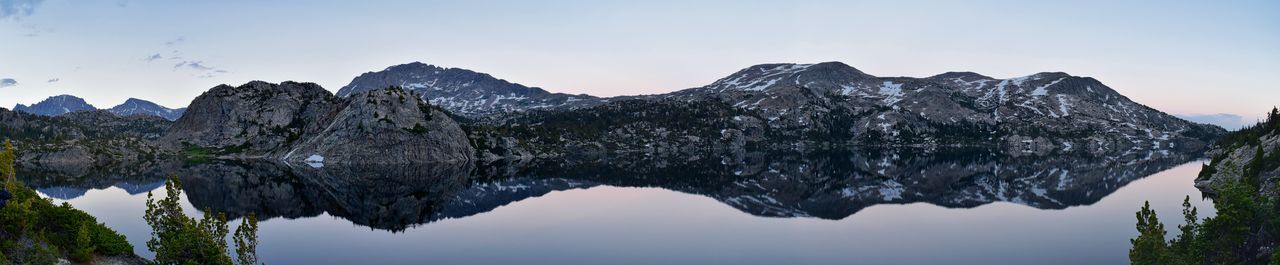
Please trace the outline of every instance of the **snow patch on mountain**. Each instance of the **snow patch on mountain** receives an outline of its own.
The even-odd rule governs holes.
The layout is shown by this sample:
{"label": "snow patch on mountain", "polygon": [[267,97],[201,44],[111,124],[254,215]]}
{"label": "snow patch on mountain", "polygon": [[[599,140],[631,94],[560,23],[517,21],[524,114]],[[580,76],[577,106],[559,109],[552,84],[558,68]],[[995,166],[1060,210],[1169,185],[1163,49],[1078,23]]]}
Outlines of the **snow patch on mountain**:
{"label": "snow patch on mountain", "polygon": [[903,84],[899,83],[895,83],[891,81],[884,81],[880,88],[879,92],[881,96],[884,96],[883,102],[887,105],[892,105],[902,100],[903,92],[902,88]]}

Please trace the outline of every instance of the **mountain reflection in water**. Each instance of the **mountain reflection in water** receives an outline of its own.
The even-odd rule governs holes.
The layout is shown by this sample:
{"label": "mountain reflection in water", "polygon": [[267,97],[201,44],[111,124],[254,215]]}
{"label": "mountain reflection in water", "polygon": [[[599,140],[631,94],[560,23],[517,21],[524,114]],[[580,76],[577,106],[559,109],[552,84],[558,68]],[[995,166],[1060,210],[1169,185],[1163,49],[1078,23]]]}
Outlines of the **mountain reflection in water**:
{"label": "mountain reflection in water", "polygon": [[439,220],[483,214],[504,205],[556,191],[605,185],[623,187],[652,187],[709,197],[749,214],[765,217],[813,217],[825,219],[843,219],[873,205],[923,202],[950,208],[968,208],[1000,201],[1022,204],[1041,209],[1056,209],[1093,204],[1132,181],[1199,158],[1195,155],[1160,152],[1144,152],[1112,157],[1080,156],[1008,156],[964,151],[924,154],[902,151],[837,151],[802,154],[753,153],[732,155],[712,154],[665,157],[642,155],[586,159],[561,159],[526,162],[501,161],[478,166],[474,164],[438,164],[310,167],[264,161],[187,164],[174,162],[99,169],[24,169],[20,172],[28,183],[50,197],[67,200],[84,195],[87,190],[115,186],[135,195],[162,187],[167,174],[179,175],[187,198],[195,208],[226,212],[232,219],[252,212],[264,219],[280,217],[291,219],[317,216],[326,213],[375,229],[398,231]]}

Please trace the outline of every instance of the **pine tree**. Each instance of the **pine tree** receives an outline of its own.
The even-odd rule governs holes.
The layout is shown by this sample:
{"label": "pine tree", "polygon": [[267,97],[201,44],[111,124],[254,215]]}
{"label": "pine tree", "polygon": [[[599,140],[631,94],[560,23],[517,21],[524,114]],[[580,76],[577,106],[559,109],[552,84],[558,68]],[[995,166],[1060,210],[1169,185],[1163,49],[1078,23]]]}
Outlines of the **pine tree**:
{"label": "pine tree", "polygon": [[148,193],[147,208],[144,218],[153,229],[152,238],[147,243],[148,249],[156,253],[155,264],[231,264],[230,259],[225,253],[225,229],[217,229],[225,226],[225,219],[217,218],[206,212],[205,218],[199,221],[185,215],[182,211],[179,200],[181,196],[180,183],[176,176],[171,176],[165,187],[166,197],[155,201],[153,194]]}
{"label": "pine tree", "polygon": [[[213,264],[228,265],[233,264],[232,259],[227,253],[228,244],[225,239],[229,232],[225,215],[206,209],[204,217],[199,220],[187,216],[183,213],[179,200],[181,196],[180,180],[175,176],[171,176],[165,185],[166,197],[156,200],[152,194],[148,193],[147,208],[144,218],[152,228],[152,237],[147,243],[148,249],[156,253],[155,264]],[[256,261],[256,247],[257,241],[256,236],[257,224],[255,220],[246,220],[247,224],[242,224],[235,234],[237,242],[237,257],[242,261]]]}
{"label": "pine tree", "polygon": [[256,253],[256,249],[258,242],[256,233],[258,228],[257,219],[255,214],[251,214],[245,217],[233,236],[236,246],[236,251],[238,264],[245,265],[253,265],[258,264],[258,259]]}
{"label": "pine tree", "polygon": [[1158,219],[1155,212],[1150,207],[1149,202],[1145,202],[1141,210],[1136,214],[1137,220],[1137,228],[1140,233],[1137,238],[1131,239],[1132,247],[1129,254],[1131,263],[1137,265],[1157,265],[1170,264],[1172,260],[1169,250],[1169,247],[1164,240],[1166,231],[1162,223]]}
{"label": "pine tree", "polygon": [[70,256],[72,260],[83,263],[92,260],[95,249],[90,234],[90,228],[88,223],[83,223],[78,230],[74,241],[70,251]]}
{"label": "pine tree", "polygon": [[1215,217],[1206,219],[1202,224],[1201,241],[1206,251],[1205,256],[1211,264],[1240,264],[1247,251],[1245,244],[1254,221],[1259,213],[1254,194],[1256,190],[1250,184],[1236,180],[1230,180],[1214,191],[1218,194],[1214,202],[1217,213]]}
{"label": "pine tree", "polygon": [[1261,143],[1256,145],[1255,152],[1254,156],[1250,162],[1245,168],[1244,174],[1241,178],[1248,183],[1254,183],[1264,169],[1263,170],[1265,159],[1265,153]]}
{"label": "pine tree", "polygon": [[5,141],[4,150],[0,154],[0,179],[3,179],[5,185],[5,189],[14,192],[18,186],[14,164],[16,161],[16,155],[12,144],[10,140],[6,139]]}
{"label": "pine tree", "polygon": [[1180,262],[1182,264],[1194,264],[1203,259],[1201,245],[1197,239],[1200,227],[1198,222],[1197,209],[1190,204],[1189,195],[1184,198],[1183,207],[1184,225],[1178,226],[1180,232],[1179,236],[1170,242],[1171,251]]}

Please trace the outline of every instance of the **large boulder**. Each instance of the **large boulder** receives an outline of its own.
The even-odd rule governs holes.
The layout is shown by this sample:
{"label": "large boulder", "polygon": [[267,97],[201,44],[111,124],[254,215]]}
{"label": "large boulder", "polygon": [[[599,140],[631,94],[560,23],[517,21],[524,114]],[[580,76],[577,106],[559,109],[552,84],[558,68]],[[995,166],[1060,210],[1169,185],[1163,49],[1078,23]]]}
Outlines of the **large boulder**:
{"label": "large boulder", "polygon": [[252,156],[264,156],[295,144],[305,132],[321,130],[327,117],[341,105],[342,101],[318,85],[311,83],[284,82],[277,85],[261,81],[253,81],[237,87],[222,85],[213,88],[193,100],[186,113],[174,123],[163,138],[163,142],[178,148],[209,148],[219,153]]}
{"label": "large boulder", "polygon": [[315,84],[288,82],[277,84],[254,81],[237,87],[224,85],[216,87],[196,98],[183,116],[172,126],[162,140],[171,147],[227,159],[266,159],[309,163],[315,165],[327,163],[356,164],[380,164],[471,161],[474,153],[464,132],[449,116],[426,103],[420,96],[399,88],[365,91],[341,99]]}
{"label": "large boulder", "polygon": [[460,162],[473,160],[474,151],[468,141],[466,134],[454,120],[422,100],[418,94],[395,88],[354,93],[346,100],[346,104],[324,129],[284,155],[283,160],[296,161],[350,164],[391,164],[433,162]]}

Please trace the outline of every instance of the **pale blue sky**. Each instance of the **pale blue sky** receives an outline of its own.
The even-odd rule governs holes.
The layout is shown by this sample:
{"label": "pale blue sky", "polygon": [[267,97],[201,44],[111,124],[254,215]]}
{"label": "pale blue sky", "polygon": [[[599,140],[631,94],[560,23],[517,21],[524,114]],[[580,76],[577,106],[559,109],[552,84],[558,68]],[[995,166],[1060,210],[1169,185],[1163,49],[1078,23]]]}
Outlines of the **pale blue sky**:
{"label": "pale blue sky", "polygon": [[874,75],[923,77],[947,71],[973,71],[1002,79],[1053,70],[1095,77],[1138,102],[1172,113],[1231,113],[1253,118],[1280,102],[1280,1],[660,1],[140,1],[0,0],[0,79],[13,78],[18,85],[0,87],[0,106],[34,102],[55,94],[79,95],[99,107],[110,107],[132,96],[171,106],[185,106],[193,97],[218,84],[240,84],[251,80],[315,82],[335,91],[360,73],[414,61],[475,70],[512,81],[553,91],[605,96],[659,93],[704,85],[746,66],[760,63],[841,61]]}

